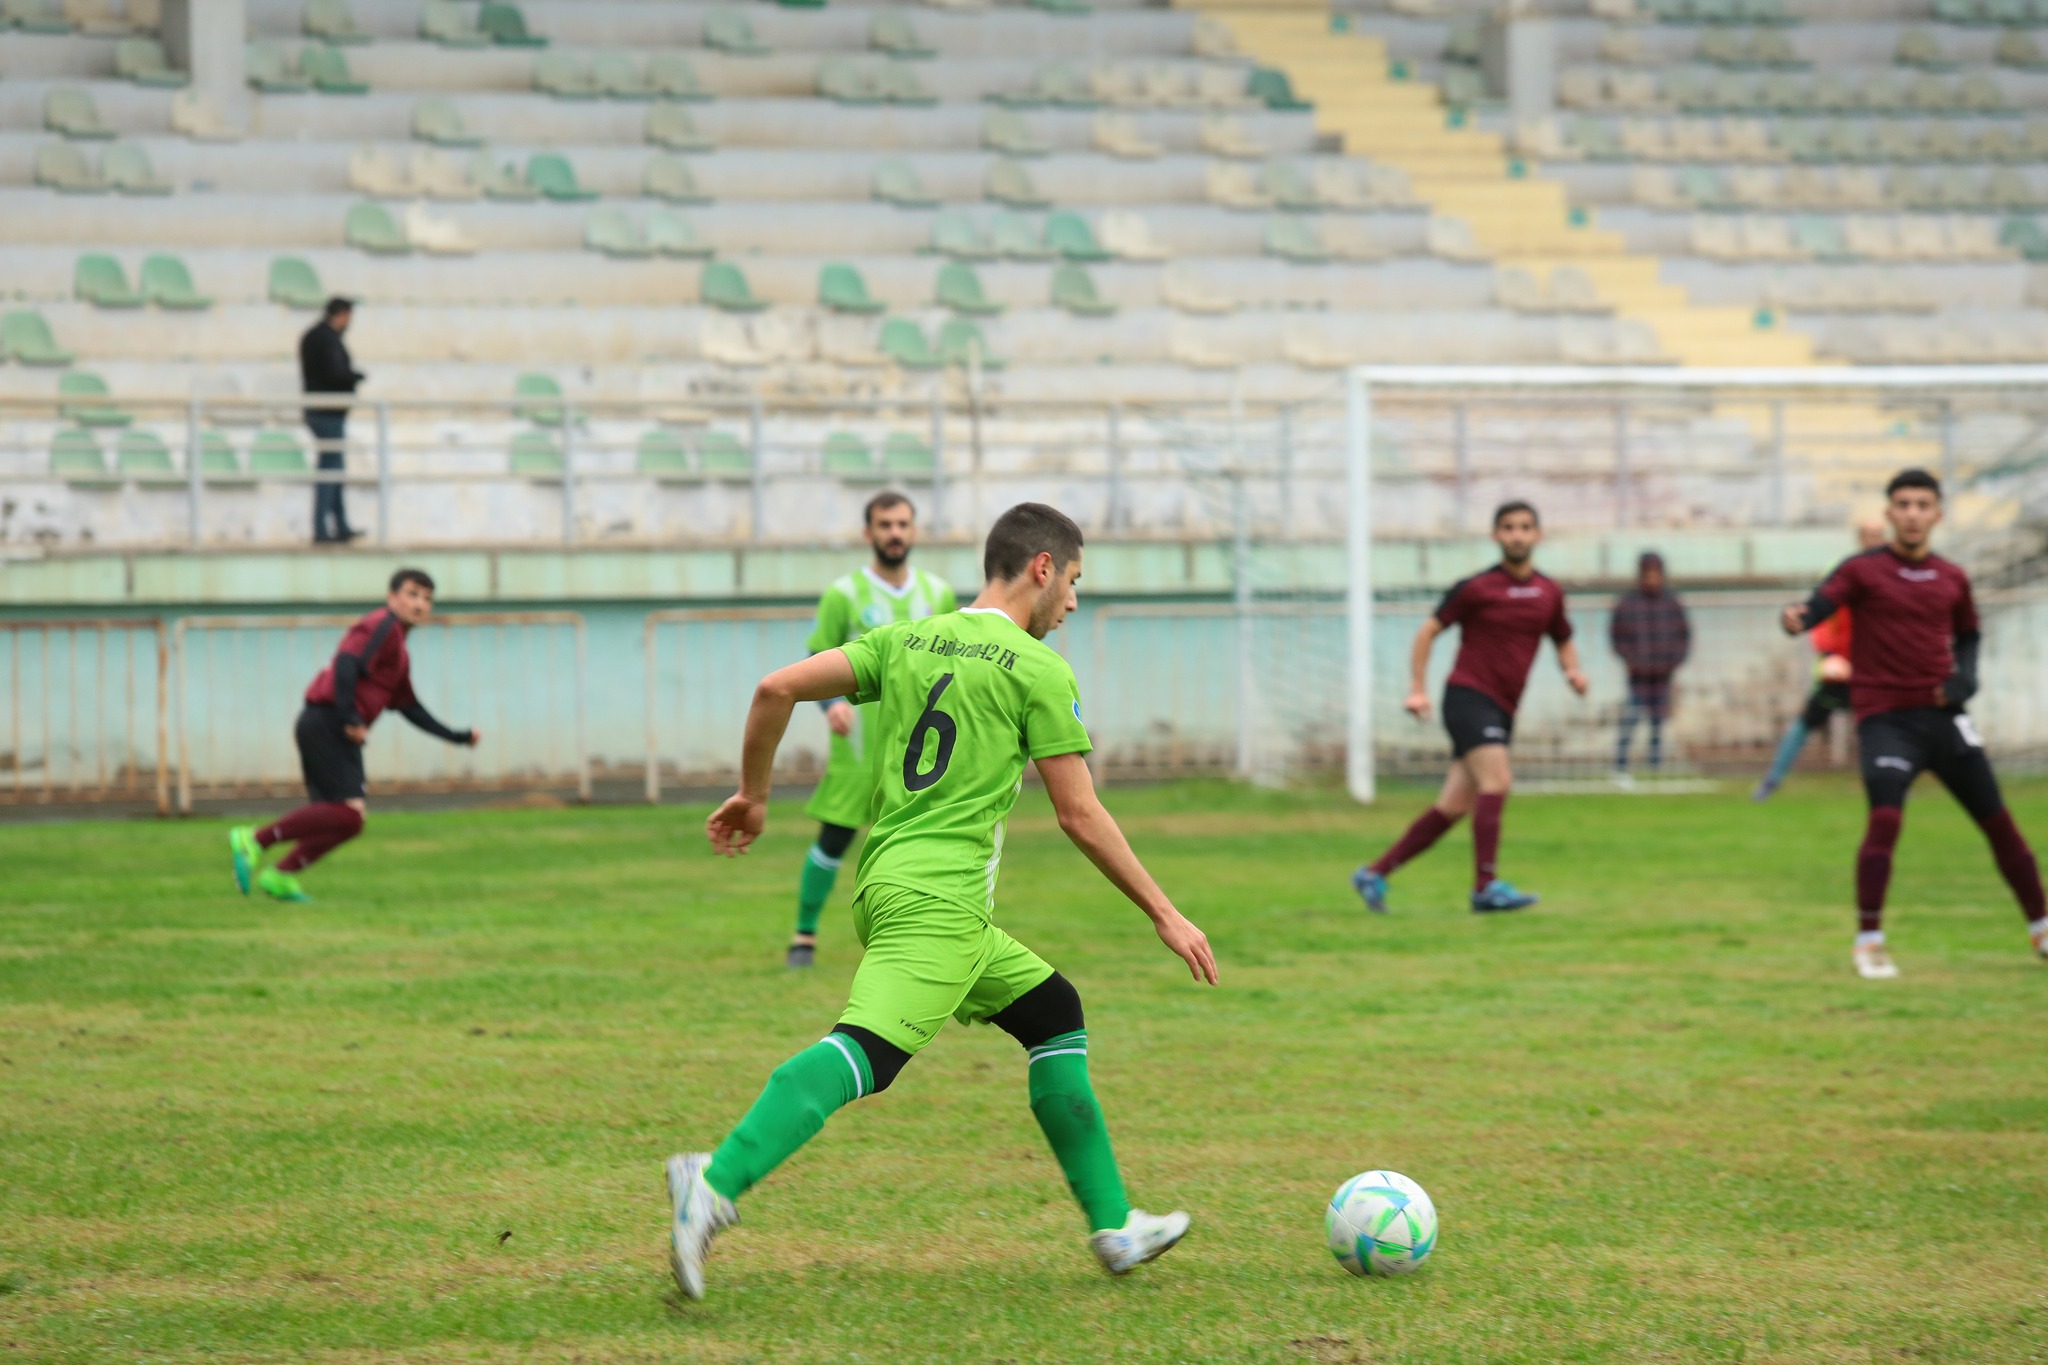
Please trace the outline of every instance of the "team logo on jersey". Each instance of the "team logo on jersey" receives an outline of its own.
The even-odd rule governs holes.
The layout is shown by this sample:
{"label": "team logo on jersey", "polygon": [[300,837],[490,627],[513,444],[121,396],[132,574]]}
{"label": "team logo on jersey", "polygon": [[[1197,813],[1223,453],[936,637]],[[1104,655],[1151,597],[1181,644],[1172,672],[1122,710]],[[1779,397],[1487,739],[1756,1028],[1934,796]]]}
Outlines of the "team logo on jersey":
{"label": "team logo on jersey", "polygon": [[1937,580],[1941,575],[1938,569],[1914,569],[1901,566],[1898,570],[1899,576],[1907,581],[1918,582],[1928,582]]}
{"label": "team logo on jersey", "polygon": [[889,623],[889,613],[878,603],[870,603],[861,610],[860,618],[864,627],[874,629]]}
{"label": "team logo on jersey", "polygon": [[1505,594],[1511,599],[1537,598],[1543,595],[1544,589],[1537,585],[1510,587]]}
{"label": "team logo on jersey", "polygon": [[1077,699],[1072,702],[1072,708],[1073,714],[1077,722],[1082,720],[1082,714],[1079,701]]}

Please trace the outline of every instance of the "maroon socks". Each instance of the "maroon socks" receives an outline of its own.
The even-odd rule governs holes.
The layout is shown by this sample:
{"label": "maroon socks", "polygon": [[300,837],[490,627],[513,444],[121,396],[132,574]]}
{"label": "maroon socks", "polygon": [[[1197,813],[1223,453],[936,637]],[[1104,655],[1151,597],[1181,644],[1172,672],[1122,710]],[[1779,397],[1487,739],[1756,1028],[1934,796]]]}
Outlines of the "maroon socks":
{"label": "maroon socks", "polygon": [[2043,886],[2035,857],[2016,825],[2009,811],[2002,807],[1996,814],[1979,823],[1990,843],[1997,864],[2030,924],[2048,915],[2048,904],[2044,904]]}
{"label": "maroon socks", "polygon": [[1473,815],[1475,890],[1482,890],[1497,877],[1497,861],[1506,793],[1480,793],[1476,798]]}
{"label": "maroon socks", "polygon": [[311,803],[256,831],[255,838],[260,847],[267,848],[279,842],[296,841],[295,846],[277,865],[280,871],[291,873],[301,870],[361,832],[364,822],[362,813],[343,802]]}
{"label": "maroon socks", "polygon": [[1902,826],[1902,810],[1898,807],[1877,807],[1870,810],[1864,840],[1859,849],[1856,867],[1856,886],[1860,933],[1875,933],[1881,930],[1884,901],[1892,869],[1893,853]]}
{"label": "maroon socks", "polygon": [[1384,876],[1390,874],[1428,849],[1455,824],[1457,818],[1448,816],[1432,806],[1415,820],[1389,850],[1378,860],[1370,864],[1372,870]]}

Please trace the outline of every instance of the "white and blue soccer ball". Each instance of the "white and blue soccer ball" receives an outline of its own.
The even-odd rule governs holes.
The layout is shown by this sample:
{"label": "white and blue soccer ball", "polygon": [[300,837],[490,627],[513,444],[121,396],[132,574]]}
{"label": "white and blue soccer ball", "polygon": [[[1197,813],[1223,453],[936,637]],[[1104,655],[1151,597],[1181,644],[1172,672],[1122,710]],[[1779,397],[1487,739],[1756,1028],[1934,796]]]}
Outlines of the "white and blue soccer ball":
{"label": "white and blue soccer ball", "polygon": [[1429,1256],[1437,1240],[1438,1222],[1433,1203],[1421,1186],[1404,1175],[1384,1170],[1369,1170],[1346,1181],[1336,1192],[1326,1209],[1326,1231],[1329,1247],[1338,1261],[1354,1275],[1395,1276],[1415,1271]]}

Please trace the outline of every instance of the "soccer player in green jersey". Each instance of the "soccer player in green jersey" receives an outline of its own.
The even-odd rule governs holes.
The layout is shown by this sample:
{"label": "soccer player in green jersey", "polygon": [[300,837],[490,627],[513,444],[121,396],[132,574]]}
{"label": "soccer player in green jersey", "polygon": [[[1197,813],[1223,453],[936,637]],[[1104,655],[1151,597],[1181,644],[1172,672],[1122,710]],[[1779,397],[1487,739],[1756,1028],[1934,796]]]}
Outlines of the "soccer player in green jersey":
{"label": "soccer player in green jersey", "polygon": [[[907,561],[916,540],[915,508],[904,494],[886,490],[872,497],[865,507],[865,535],[873,550],[872,563],[835,581],[822,596],[808,646],[813,655],[851,643],[870,630],[894,622],[919,619],[958,609],[954,589],[933,575],[910,567]],[[805,859],[800,878],[796,928],[785,960],[790,968],[812,967],[820,918],[846,852],[859,829],[870,821],[879,780],[880,747],[871,743],[876,708],[835,697],[821,703],[831,735],[827,770],[805,811],[820,823],[818,838]]]}
{"label": "soccer player in green jersey", "polygon": [[741,786],[706,821],[715,851],[742,854],[764,828],[774,754],[796,703],[844,695],[878,705],[875,739],[885,751],[878,813],[858,866],[854,906],[856,934],[865,948],[847,1007],[831,1032],[775,1069],[754,1105],[714,1151],[670,1157],[671,1267],[685,1296],[702,1298],[704,1259],[714,1234],[738,1221],[733,1202],[802,1146],[844,1105],[885,1088],[949,1019],[994,1022],[1026,1047],[1029,1103],[1089,1224],[1093,1253],[1117,1275],[1170,1249],[1188,1229],[1187,1214],[1150,1215],[1129,1205],[1087,1069],[1087,1036],[1078,992],[1063,976],[991,922],[1005,827],[1028,761],[1036,764],[1063,830],[1109,880],[1150,918],[1159,936],[1202,983],[1219,979],[1209,943],[1157,887],[1096,795],[1083,757],[1089,748],[1073,672],[1043,640],[1075,606],[1083,535],[1072,521],[1051,507],[1027,503],[1006,511],[988,536],[983,562],[988,583],[971,607],[947,615],[887,626],[766,677],[757,687],[744,734]]}

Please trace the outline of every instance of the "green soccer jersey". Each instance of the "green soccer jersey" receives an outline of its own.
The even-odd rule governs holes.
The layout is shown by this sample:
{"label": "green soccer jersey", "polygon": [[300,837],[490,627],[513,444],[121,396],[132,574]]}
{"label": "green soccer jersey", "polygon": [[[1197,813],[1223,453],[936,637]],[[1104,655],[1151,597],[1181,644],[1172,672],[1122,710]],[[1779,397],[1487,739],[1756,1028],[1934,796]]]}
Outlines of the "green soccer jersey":
{"label": "green soccer jersey", "polygon": [[879,795],[874,823],[859,863],[856,894],[871,883],[921,890],[986,916],[992,913],[1007,816],[1015,804],[1028,760],[1090,750],[1073,671],[1060,655],[995,608],[968,608],[951,614],[880,628],[843,647],[857,680],[856,702],[875,702]]}

